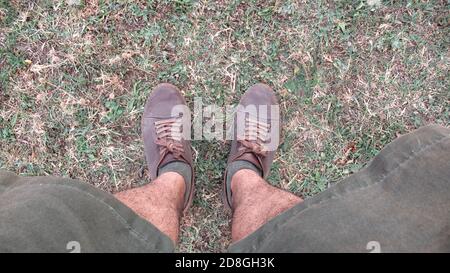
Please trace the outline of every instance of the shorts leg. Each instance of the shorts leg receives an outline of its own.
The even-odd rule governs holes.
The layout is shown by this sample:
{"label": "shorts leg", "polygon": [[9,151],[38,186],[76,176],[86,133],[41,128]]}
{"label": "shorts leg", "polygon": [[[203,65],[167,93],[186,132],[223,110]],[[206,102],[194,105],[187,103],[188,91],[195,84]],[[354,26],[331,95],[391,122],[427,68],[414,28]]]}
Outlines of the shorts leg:
{"label": "shorts leg", "polygon": [[432,125],[417,130],[394,141],[382,150],[365,169],[276,217],[252,234],[230,247],[229,252],[367,252],[374,250],[384,252],[450,252],[450,129]]}
{"label": "shorts leg", "polygon": [[99,190],[88,184],[74,180],[54,177],[20,177],[8,172],[0,171],[0,252],[69,252],[73,251],[88,252],[173,252],[174,248],[171,240],[150,223],[141,218],[111,195]]}

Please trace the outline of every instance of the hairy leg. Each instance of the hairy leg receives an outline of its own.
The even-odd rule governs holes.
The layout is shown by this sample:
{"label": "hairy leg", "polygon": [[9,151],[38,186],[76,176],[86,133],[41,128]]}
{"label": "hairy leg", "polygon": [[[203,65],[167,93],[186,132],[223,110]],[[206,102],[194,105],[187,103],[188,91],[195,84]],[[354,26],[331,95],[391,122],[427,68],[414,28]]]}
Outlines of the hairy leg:
{"label": "hairy leg", "polygon": [[150,222],[170,238],[176,244],[178,240],[179,226],[179,222],[183,206],[185,187],[185,183],[183,177],[179,174],[175,172],[168,172],[162,174],[154,181],[144,186],[120,192],[114,195],[119,200],[134,211],[138,215]]}
{"label": "hairy leg", "polygon": [[231,188],[233,196],[233,206],[232,235],[232,241],[235,242],[245,237],[255,231],[269,220],[297,204],[303,201],[300,197],[286,191],[274,187],[269,184],[254,171],[246,169],[241,169],[233,175],[231,183]]}

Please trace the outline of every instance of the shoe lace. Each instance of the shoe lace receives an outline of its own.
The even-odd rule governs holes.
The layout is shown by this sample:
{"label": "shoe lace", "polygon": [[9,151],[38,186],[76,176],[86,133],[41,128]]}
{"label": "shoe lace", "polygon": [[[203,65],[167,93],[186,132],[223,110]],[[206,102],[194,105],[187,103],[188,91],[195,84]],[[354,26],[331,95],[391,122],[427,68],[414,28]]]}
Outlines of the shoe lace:
{"label": "shoe lace", "polygon": [[244,135],[238,138],[238,142],[243,145],[238,149],[241,151],[245,150],[249,150],[254,153],[261,156],[267,156],[268,151],[265,148],[265,144],[264,144],[267,140],[269,135],[270,125],[264,122],[253,119],[249,117],[245,117],[245,126]]}
{"label": "shoe lace", "polygon": [[180,118],[171,118],[169,119],[159,120],[154,123],[155,126],[157,139],[155,143],[160,146],[160,155],[162,156],[168,153],[172,153],[175,158],[179,159],[184,151],[182,140],[182,123]]}

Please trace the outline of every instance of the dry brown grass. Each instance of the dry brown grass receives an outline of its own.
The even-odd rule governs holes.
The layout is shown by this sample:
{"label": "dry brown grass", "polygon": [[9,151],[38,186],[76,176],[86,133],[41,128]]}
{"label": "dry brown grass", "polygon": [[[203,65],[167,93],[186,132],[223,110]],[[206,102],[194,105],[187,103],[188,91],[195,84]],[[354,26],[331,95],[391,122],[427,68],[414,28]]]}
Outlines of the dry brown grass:
{"label": "dry brown grass", "polygon": [[[380,6],[369,6],[367,1],[213,1],[81,1],[82,5],[68,6],[65,1],[15,1],[0,1],[0,167],[25,175],[57,175],[81,179],[107,191],[114,192],[145,182],[146,178],[139,124],[144,102],[152,87],[161,82],[170,82],[180,87],[191,106],[195,97],[200,95],[205,103],[215,103],[221,106],[236,102],[248,86],[261,80],[274,87],[280,100],[284,123],[282,143],[269,182],[306,197],[312,196],[365,165],[380,149],[398,135],[430,123],[449,126],[449,29],[441,22],[448,12],[447,1],[383,1]],[[193,208],[183,220],[180,251],[223,251],[229,243],[229,214],[224,213],[219,193],[228,147],[226,143],[201,141],[194,144],[198,189]]]}

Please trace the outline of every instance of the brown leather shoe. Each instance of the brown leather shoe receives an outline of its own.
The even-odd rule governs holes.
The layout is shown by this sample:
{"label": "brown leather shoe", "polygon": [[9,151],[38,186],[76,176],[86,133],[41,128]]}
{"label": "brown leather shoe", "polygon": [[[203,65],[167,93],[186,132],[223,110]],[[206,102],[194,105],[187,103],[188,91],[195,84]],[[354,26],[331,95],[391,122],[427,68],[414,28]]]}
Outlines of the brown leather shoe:
{"label": "brown leather shoe", "polygon": [[158,175],[159,168],[171,162],[178,161],[187,163],[191,169],[191,179],[190,183],[186,183],[186,188],[184,206],[184,213],[190,205],[192,201],[194,189],[194,173],[191,146],[189,139],[190,129],[190,115],[184,99],[178,88],[170,84],[164,83],[154,88],[146,103],[142,120],[142,131],[145,155],[151,180],[155,180]]}
{"label": "brown leather shoe", "polygon": [[232,205],[231,180],[227,181],[227,175],[230,164],[236,161],[241,160],[247,161],[251,163],[259,170],[262,177],[265,178],[268,176],[279,142],[279,130],[280,126],[278,102],[272,89],[268,86],[264,84],[255,84],[247,90],[241,99],[235,114],[232,130],[233,138],[226,171],[223,184],[223,193],[225,206],[231,209]]}

